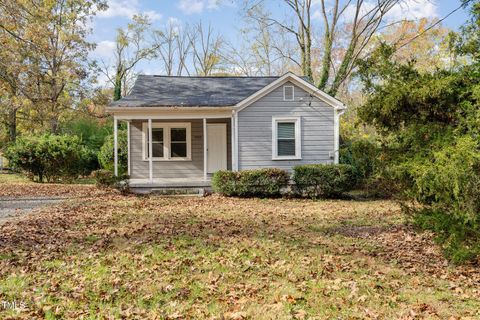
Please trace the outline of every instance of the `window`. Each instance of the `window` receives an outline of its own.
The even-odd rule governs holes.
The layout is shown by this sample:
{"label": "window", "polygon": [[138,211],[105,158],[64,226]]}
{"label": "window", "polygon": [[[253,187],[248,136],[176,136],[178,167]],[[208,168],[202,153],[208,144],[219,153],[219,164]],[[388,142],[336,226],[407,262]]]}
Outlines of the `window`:
{"label": "window", "polygon": [[171,144],[171,149],[170,147],[171,152],[170,157],[173,158],[178,158],[178,157],[182,158],[187,157],[187,132],[186,128],[170,128]]}
{"label": "window", "polygon": [[[152,123],[152,160],[156,161],[181,160],[191,160],[191,127],[190,123]],[[148,123],[143,123],[143,160],[149,160],[149,140]]]}
{"label": "window", "polygon": [[[164,156],[164,133],[163,128],[152,128],[152,138],[153,136],[152,143],[152,150],[153,158],[163,158]],[[147,145],[147,159],[148,157],[149,149]],[[148,137],[148,133],[147,131],[147,135]]]}
{"label": "window", "polygon": [[301,159],[301,140],[300,117],[287,117],[283,118],[277,117],[272,118],[272,135],[273,139],[272,144],[272,157],[274,160],[278,160]]}
{"label": "window", "polygon": [[284,101],[294,101],[294,86],[284,86],[283,89]]}

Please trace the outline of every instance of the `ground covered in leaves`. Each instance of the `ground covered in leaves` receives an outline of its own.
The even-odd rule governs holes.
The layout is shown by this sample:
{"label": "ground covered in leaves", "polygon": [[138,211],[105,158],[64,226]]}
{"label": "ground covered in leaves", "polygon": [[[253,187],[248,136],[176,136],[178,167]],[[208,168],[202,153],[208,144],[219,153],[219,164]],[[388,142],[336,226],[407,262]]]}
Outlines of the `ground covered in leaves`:
{"label": "ground covered in leaves", "polygon": [[[446,262],[429,234],[415,232],[405,225],[398,206],[390,201],[334,201],[238,199],[213,196],[202,198],[172,198],[123,196],[113,193],[68,201],[19,218],[0,227],[0,301],[0,318],[51,319],[363,319],[461,319],[480,319],[480,270],[474,266],[453,267]],[[24,310],[7,308],[14,302]]]}
{"label": "ground covered in leaves", "polygon": [[[6,173],[0,173],[0,200],[5,199],[15,199],[38,198],[61,198],[86,197],[105,194],[104,190],[99,190],[92,184],[64,184],[42,183],[35,183],[18,174]],[[88,183],[92,181],[84,181]]]}

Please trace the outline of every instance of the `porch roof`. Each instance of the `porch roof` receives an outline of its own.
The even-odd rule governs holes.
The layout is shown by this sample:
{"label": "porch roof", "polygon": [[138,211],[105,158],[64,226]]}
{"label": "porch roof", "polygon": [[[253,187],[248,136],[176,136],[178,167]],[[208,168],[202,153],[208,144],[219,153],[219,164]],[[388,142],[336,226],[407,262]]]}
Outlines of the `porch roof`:
{"label": "porch roof", "polygon": [[260,77],[237,77],[223,76],[201,77],[168,76],[148,75],[139,75],[130,95],[110,104],[113,110],[116,107],[166,107],[170,106],[183,107],[220,107],[233,106],[266,86],[279,78],[278,76]]}

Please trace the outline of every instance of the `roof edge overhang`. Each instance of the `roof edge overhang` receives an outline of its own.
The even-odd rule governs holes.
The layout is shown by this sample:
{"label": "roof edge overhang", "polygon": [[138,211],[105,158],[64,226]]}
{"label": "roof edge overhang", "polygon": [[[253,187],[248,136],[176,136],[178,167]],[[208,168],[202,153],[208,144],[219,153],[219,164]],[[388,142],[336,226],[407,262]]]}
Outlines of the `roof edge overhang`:
{"label": "roof edge overhang", "polygon": [[287,73],[263,88],[235,105],[234,109],[238,112],[242,110],[274,90],[284,83],[288,81],[292,82],[312,95],[323,101],[337,110],[343,110],[348,109],[342,102],[319,89],[309,82],[299,77],[291,72],[287,72]]}
{"label": "roof edge overhang", "polygon": [[145,113],[152,112],[156,112],[160,111],[164,112],[193,111],[227,111],[234,110],[234,106],[141,106],[137,107],[129,106],[106,106],[106,112],[114,114],[117,113],[136,113],[140,111],[147,112]]}

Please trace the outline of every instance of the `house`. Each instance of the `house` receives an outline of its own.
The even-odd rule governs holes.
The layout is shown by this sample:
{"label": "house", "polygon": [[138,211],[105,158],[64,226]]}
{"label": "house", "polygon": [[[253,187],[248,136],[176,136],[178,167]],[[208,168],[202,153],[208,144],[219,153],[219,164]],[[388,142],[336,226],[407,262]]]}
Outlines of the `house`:
{"label": "house", "polygon": [[126,121],[128,130],[128,171],[131,187],[136,188],[209,187],[212,173],[220,170],[239,170],[272,167],[292,169],[295,165],[317,163],[337,163],[339,144],[339,118],[346,107],[339,101],[318,89],[308,81],[292,73],[278,77],[187,77],[140,75],[133,88],[131,94],[111,104],[106,110],[114,115],[115,153],[115,174],[118,172],[117,131],[118,121]]}

